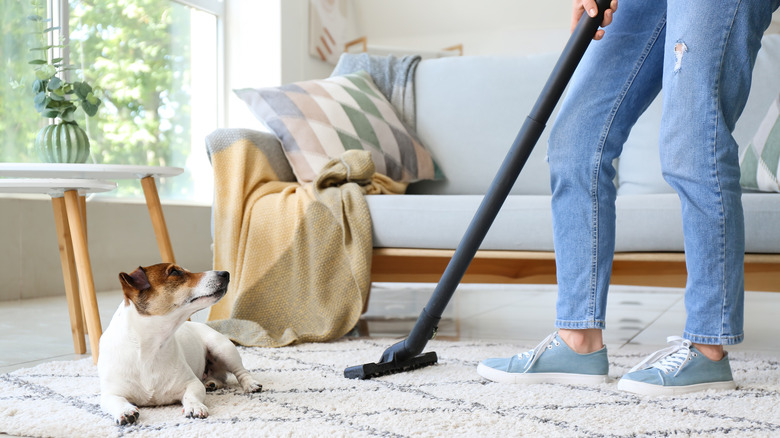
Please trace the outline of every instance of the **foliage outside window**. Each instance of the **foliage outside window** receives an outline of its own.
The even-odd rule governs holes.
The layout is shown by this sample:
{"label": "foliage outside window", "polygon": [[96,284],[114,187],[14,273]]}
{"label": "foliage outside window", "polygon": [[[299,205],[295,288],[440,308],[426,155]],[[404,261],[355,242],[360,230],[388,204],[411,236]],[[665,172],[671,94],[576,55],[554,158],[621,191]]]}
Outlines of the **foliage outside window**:
{"label": "foliage outside window", "polygon": [[[67,6],[69,11],[70,63],[78,67],[71,74],[80,76],[102,92],[103,104],[96,118],[88,118],[81,112],[77,113],[77,122],[88,131],[91,142],[91,163],[158,165],[185,167],[185,174],[160,182],[160,192],[162,197],[209,201],[211,170],[205,153],[204,136],[218,126],[217,41],[217,16],[170,0],[70,0]],[[30,5],[28,0],[0,0],[2,35],[0,72],[7,82],[0,84],[0,141],[2,145],[2,162],[36,162],[37,158],[33,146],[34,136],[43,123],[33,107],[31,86],[33,79],[28,61],[35,55],[29,52],[31,27],[27,21]],[[141,196],[140,185],[128,181],[121,184],[113,196]],[[14,80],[21,82],[21,88],[11,86]]]}

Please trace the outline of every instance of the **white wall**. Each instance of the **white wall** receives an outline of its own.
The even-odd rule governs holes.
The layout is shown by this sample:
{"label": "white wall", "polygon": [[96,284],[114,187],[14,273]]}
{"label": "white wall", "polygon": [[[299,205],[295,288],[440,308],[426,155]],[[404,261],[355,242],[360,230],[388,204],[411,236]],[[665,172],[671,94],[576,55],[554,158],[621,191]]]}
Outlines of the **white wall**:
{"label": "white wall", "polygon": [[309,0],[283,0],[281,13],[282,23],[282,63],[281,70],[283,83],[288,83],[303,80],[328,77],[333,69],[333,66],[309,55],[308,42]]}
{"label": "white wall", "polygon": [[247,109],[245,104],[236,96],[233,90],[243,88],[255,88],[281,85],[283,81],[281,76],[282,66],[281,0],[227,0],[225,7],[226,23],[224,31],[225,39],[226,120],[227,126],[236,127],[258,128],[263,127]]}
{"label": "white wall", "polygon": [[[1,197],[0,202],[0,291],[0,301],[60,295],[64,295],[64,287],[51,201],[42,197]],[[119,290],[118,273],[139,267],[159,263],[161,259],[146,205],[139,201],[115,201],[98,200],[87,203],[88,243],[96,291]],[[165,204],[163,210],[177,263],[193,271],[210,270],[213,263],[210,232],[210,208],[205,206]]]}
{"label": "white wall", "polygon": [[367,36],[370,45],[405,47],[413,49],[437,50],[457,44],[464,44],[464,55],[499,55],[546,52],[559,50],[566,41],[571,15],[571,0],[546,0],[542,2],[526,0],[428,0],[424,1],[414,0],[355,0],[361,33]]}

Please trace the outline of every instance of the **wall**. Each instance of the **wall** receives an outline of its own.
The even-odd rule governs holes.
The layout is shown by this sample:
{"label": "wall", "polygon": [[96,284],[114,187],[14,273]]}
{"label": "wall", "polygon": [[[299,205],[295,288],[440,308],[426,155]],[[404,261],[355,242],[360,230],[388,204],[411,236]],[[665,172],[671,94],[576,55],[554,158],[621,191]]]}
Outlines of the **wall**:
{"label": "wall", "polygon": [[243,88],[254,88],[276,86],[283,83],[281,75],[282,57],[281,12],[281,0],[228,0],[225,7],[226,25],[224,30],[225,40],[225,78],[226,126],[236,127],[261,128],[262,126],[247,109],[245,104],[235,94],[233,90]]}
{"label": "wall", "polygon": [[[60,295],[64,295],[64,287],[51,201],[42,197],[1,197],[0,202],[0,259],[0,301]],[[88,241],[96,291],[119,290],[118,273],[130,271],[141,265],[150,265],[161,261],[147,208],[144,202],[98,200],[87,203]],[[212,265],[210,226],[210,208],[206,206],[180,205],[165,203],[163,209],[174,252],[178,263],[194,271],[209,270]]]}
{"label": "wall", "polygon": [[287,83],[316,78],[323,78],[329,76],[334,67],[308,54],[308,30],[309,14],[308,10],[309,0],[283,0],[281,9],[282,27],[282,61],[281,70],[283,83]]}
{"label": "wall", "polygon": [[477,2],[470,0],[395,0],[391,2],[375,0],[355,0],[361,33],[367,36],[370,45],[403,47],[436,50],[458,44],[464,44],[464,55],[506,55],[555,51],[560,49],[568,36],[571,13],[571,0],[549,0],[542,2],[534,2],[527,0],[485,0]]}

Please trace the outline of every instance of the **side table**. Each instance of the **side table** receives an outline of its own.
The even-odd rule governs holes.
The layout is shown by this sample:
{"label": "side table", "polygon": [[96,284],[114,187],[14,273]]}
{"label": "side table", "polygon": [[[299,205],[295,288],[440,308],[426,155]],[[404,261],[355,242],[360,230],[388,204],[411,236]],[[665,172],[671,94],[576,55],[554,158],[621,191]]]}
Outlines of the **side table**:
{"label": "side table", "polygon": [[86,318],[86,327],[89,338],[93,361],[97,362],[99,341],[102,331],[86,237],[85,225],[81,199],[87,194],[110,191],[117,187],[116,183],[92,179],[38,179],[15,178],[11,179],[0,179],[0,192],[10,193],[43,194],[49,195],[52,201],[69,312],[75,353],[83,355],[86,351],[84,324]]}

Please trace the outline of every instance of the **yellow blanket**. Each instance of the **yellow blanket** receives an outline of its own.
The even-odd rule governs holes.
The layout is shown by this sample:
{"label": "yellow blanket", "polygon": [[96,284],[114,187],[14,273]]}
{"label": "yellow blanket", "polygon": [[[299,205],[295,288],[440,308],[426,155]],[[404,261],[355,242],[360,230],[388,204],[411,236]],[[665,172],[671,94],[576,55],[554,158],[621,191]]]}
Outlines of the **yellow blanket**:
{"label": "yellow blanket", "polygon": [[246,139],[238,139],[228,146],[211,150],[215,191],[213,214],[214,238],[214,269],[230,271],[231,277],[228,294],[209,311],[209,324],[239,344],[250,346],[278,347],[295,343],[326,341],[341,337],[352,329],[360,316],[369,291],[372,250],[371,220],[363,195],[371,193],[404,193],[406,186],[374,172],[374,166],[367,151],[347,151],[341,158],[331,161],[313,183],[305,184],[279,181],[265,150]]}

